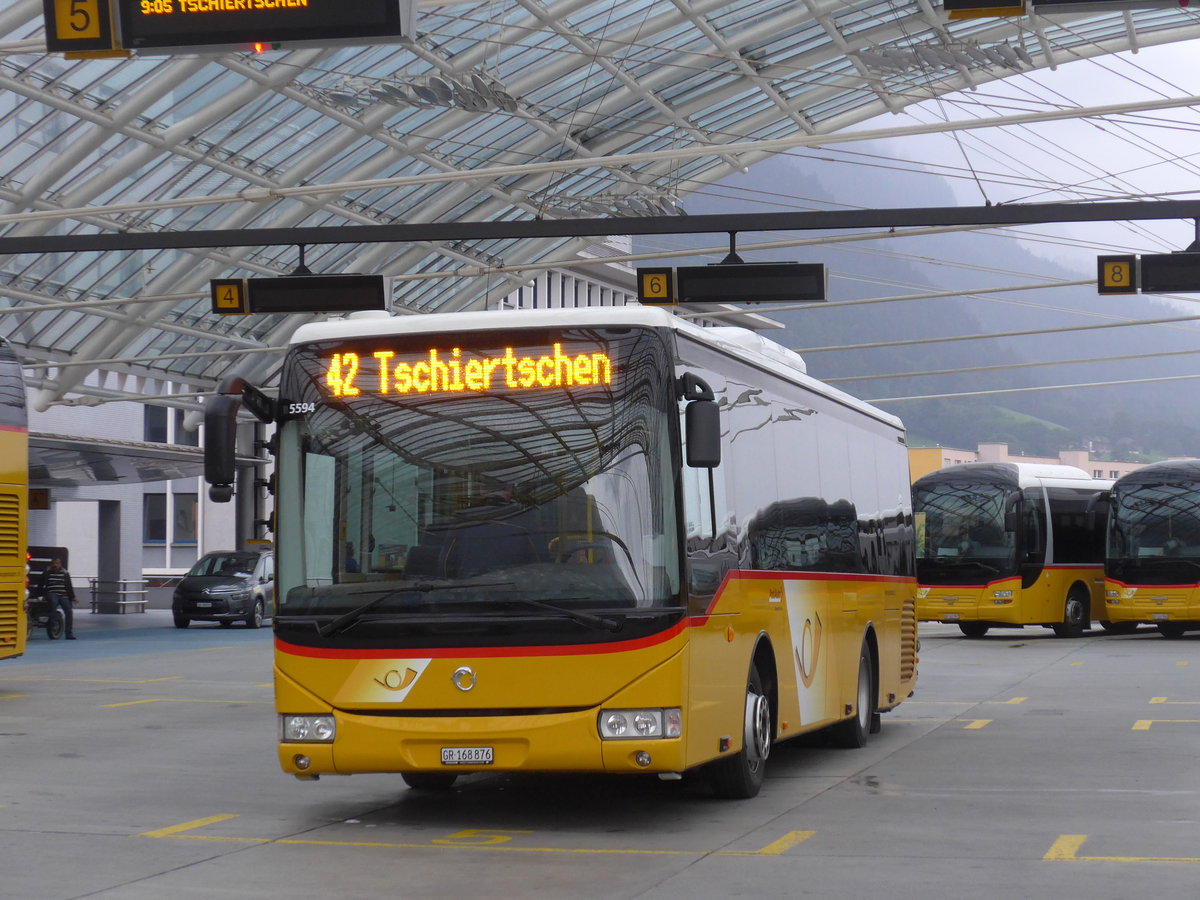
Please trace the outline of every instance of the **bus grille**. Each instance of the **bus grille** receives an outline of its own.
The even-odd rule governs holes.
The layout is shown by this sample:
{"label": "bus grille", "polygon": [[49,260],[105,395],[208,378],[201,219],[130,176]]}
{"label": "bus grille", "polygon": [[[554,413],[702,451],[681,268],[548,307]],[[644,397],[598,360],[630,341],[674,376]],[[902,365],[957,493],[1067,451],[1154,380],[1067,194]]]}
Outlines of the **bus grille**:
{"label": "bus grille", "polygon": [[909,682],[915,678],[916,670],[917,630],[916,601],[911,597],[905,600],[902,613],[901,626],[901,646],[900,673],[902,682]]}
{"label": "bus grille", "polygon": [[[0,651],[12,651],[18,644],[18,628],[21,623],[20,608],[22,602],[21,591],[10,587],[0,588]],[[0,658],[5,654],[0,653]]]}
{"label": "bus grille", "polygon": [[21,504],[19,496],[11,492],[0,492],[0,566],[25,566],[21,545]]}

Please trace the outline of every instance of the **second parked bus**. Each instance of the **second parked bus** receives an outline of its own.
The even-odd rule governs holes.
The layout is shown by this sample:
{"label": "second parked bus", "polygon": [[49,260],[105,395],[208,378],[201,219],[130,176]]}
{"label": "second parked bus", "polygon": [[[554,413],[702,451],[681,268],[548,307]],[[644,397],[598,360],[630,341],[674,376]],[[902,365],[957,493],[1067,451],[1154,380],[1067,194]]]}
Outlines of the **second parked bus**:
{"label": "second parked bus", "polygon": [[1200,460],[1180,460],[1152,464],[1125,475],[1114,484],[1111,495],[1105,585],[1107,617],[1132,629],[1139,623],[1153,623],[1164,637],[1179,638],[1186,630],[1200,630]]}
{"label": "second parked bus", "polygon": [[955,623],[967,637],[983,637],[991,627],[1047,626],[1059,637],[1078,637],[1095,618],[1104,618],[1103,585],[1105,498],[1112,481],[1095,479],[1074,466],[1015,463],[970,463],[940,469],[919,479],[913,487],[917,533],[918,617],[922,620]]}

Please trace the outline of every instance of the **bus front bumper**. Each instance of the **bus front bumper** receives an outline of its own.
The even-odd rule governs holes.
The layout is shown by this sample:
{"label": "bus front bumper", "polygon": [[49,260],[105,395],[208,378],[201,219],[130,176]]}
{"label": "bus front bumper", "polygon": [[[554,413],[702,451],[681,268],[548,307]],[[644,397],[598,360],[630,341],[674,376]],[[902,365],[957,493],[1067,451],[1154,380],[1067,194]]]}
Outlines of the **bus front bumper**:
{"label": "bus front bumper", "polygon": [[619,773],[678,772],[684,768],[684,738],[636,738],[601,740],[597,725],[599,708],[568,712],[506,716],[394,716],[333,712],[337,736],[329,743],[280,741],[278,748],[282,770],[303,777],[324,774],[403,772],[458,774],[487,771],[574,772]]}
{"label": "bus front bumper", "polygon": [[962,622],[979,622],[999,624],[1020,624],[1018,608],[1014,601],[1015,590],[1005,588],[952,588],[929,588],[923,597],[919,596],[917,604],[917,616],[919,620],[956,624]]}

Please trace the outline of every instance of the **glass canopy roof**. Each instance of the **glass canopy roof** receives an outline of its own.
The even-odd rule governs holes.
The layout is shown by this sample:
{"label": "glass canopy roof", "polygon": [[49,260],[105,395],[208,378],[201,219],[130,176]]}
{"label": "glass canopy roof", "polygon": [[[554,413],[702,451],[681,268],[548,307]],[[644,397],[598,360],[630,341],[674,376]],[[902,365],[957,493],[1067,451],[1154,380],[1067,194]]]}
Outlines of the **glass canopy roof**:
{"label": "glass canopy roof", "polygon": [[[689,193],[765,157],[754,141],[833,133],[886,112],[1013,74],[1121,50],[1200,36],[1200,16],[1184,8],[1165,8],[947,21],[939,6],[913,0],[553,0],[511,0],[418,7],[416,39],[385,46],[71,60],[45,53],[42,0],[6,0],[0,23],[0,238],[414,223],[612,218],[615,235],[622,216],[681,216]],[[36,406],[137,398],[191,408],[230,370],[269,382],[290,332],[309,316],[213,316],[208,279],[284,275],[298,267],[297,245],[0,255],[0,329],[29,365]],[[321,245],[304,247],[307,268],[322,273],[359,272],[394,276],[394,309],[412,313],[478,309],[516,290],[539,268],[577,256],[592,239],[552,237]]]}

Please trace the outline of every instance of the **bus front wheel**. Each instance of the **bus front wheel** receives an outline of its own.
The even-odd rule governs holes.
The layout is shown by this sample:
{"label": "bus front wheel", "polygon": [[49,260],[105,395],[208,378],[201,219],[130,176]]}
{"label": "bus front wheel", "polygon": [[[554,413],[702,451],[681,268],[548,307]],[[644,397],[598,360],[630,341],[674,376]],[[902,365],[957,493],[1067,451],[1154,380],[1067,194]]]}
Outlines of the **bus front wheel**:
{"label": "bus front wheel", "polygon": [[976,622],[960,622],[959,627],[964,636],[971,638],[980,638],[986,635],[989,629],[987,624]]}
{"label": "bus front wheel", "polygon": [[743,747],[736,755],[713,763],[710,769],[710,779],[715,795],[728,799],[748,799],[758,795],[764,779],[766,759],[769,755],[773,738],[773,724],[769,698],[766,694],[757,667],[752,667],[747,682],[743,722]]}
{"label": "bus front wheel", "polygon": [[1062,622],[1052,625],[1055,636],[1062,638],[1076,638],[1082,636],[1083,632],[1090,622],[1089,613],[1089,600],[1085,591],[1075,588],[1070,591],[1065,602]]}
{"label": "bus front wheel", "polygon": [[1170,639],[1177,639],[1182,638],[1185,630],[1182,626],[1176,623],[1168,622],[1158,622],[1156,625],[1157,629],[1163,637]]}

